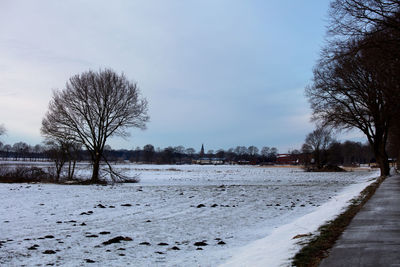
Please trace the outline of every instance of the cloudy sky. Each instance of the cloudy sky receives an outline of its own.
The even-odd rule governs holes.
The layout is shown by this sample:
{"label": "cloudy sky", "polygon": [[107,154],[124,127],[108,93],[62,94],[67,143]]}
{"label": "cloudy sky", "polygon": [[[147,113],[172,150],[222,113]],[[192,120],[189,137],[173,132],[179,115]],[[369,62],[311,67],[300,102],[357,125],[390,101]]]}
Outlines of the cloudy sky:
{"label": "cloudy sky", "polygon": [[309,122],[311,111],[304,95],[304,87],[311,82],[313,66],[324,43],[326,20],[329,0],[251,0],[137,0],[127,1],[71,0],[67,1],[41,0],[34,1],[1,0],[0,8],[0,124],[4,124],[8,131],[1,141],[6,144],[22,141],[32,144],[41,143],[40,126],[53,90],[62,89],[70,76],[90,69],[97,70],[108,66],[118,72],[124,72],[127,77],[138,84],[149,103],[150,120],[145,131],[133,130],[130,139],[111,139],[112,147],[129,149],[150,143],[157,147],[176,146],[181,145],[198,150],[203,142],[207,149],[230,148],[238,145],[275,146],[282,152],[299,147],[307,134],[313,129],[313,124]]}

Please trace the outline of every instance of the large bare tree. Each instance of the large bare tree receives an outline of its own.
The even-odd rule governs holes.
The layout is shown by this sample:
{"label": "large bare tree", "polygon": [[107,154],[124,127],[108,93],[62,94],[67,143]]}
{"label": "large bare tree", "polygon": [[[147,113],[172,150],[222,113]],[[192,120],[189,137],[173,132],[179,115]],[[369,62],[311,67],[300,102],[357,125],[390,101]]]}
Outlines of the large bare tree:
{"label": "large bare tree", "polygon": [[312,85],[306,89],[306,93],[311,103],[315,119],[333,127],[343,129],[358,128],[366,135],[381,169],[381,175],[389,175],[389,167],[386,146],[390,132],[399,121],[396,117],[400,117],[400,0],[333,0],[330,9],[330,19],[328,44],[323,51],[322,56],[314,70],[314,80]]}
{"label": "large bare tree", "polygon": [[145,125],[149,118],[147,114],[147,103],[146,99],[141,97],[137,84],[130,81],[126,78],[124,74],[118,74],[110,69],[105,69],[97,72],[89,71],[71,77],[62,91],[54,91],[52,99],[49,104],[49,109],[42,121],[41,131],[44,136],[50,138],[58,138],[62,139],[66,137],[71,141],[80,143],[86,148],[90,155],[93,167],[91,182],[95,183],[99,182],[99,173],[101,160],[105,160],[103,152],[108,138],[115,136],[120,136],[124,137],[128,136],[127,128],[133,127],[144,129]]}
{"label": "large bare tree", "polygon": [[[396,86],[396,75],[385,67],[386,61],[379,51],[369,48],[359,50],[355,53],[349,53],[349,51],[345,51],[334,60],[323,58],[315,68],[313,84],[305,90],[313,110],[313,118],[325,124],[341,129],[346,129],[357,128],[365,134],[374,152],[376,159],[380,166],[382,176],[389,175],[389,170],[388,157],[386,151],[386,145],[390,126],[393,122],[394,113],[392,105],[389,104],[390,95],[388,95],[392,86]],[[355,41],[349,41],[348,46],[350,50],[354,51],[353,47],[359,44]]]}

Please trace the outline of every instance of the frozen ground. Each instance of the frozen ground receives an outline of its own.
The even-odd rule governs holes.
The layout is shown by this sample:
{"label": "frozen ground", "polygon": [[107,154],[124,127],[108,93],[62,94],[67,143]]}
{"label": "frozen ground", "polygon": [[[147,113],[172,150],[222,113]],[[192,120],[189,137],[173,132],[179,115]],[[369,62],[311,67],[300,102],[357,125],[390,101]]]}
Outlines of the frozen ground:
{"label": "frozen ground", "polygon": [[[345,201],[336,201],[336,210],[330,210],[330,203],[346,195],[346,199],[358,193],[370,178],[377,176],[377,172],[319,173],[305,173],[299,168],[267,168],[244,166],[194,166],[123,165],[118,167],[130,173],[140,174],[141,183],[110,186],[95,186],[36,184],[0,184],[0,265],[11,266],[59,265],[69,266],[215,266],[226,262],[232,265],[242,266],[251,263],[244,255],[253,255],[252,259],[273,258],[274,254],[268,254],[266,248],[281,237],[295,233],[303,234],[305,230],[297,221],[313,214],[312,220],[328,218],[344,205]],[[279,265],[290,256],[291,238],[276,245],[282,248],[274,264]],[[107,245],[102,243],[118,236],[129,237],[125,240]],[[289,232],[284,230],[288,225],[292,225]],[[264,248],[257,255],[257,248]],[[83,164],[81,173],[85,172]]]}

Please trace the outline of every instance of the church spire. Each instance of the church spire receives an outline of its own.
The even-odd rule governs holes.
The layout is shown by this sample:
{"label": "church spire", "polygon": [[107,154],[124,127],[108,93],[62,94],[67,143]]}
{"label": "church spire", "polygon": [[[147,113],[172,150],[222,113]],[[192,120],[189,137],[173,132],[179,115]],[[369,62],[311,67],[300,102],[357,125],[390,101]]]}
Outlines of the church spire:
{"label": "church spire", "polygon": [[204,145],[202,144],[200,152],[200,158],[203,158],[204,156]]}

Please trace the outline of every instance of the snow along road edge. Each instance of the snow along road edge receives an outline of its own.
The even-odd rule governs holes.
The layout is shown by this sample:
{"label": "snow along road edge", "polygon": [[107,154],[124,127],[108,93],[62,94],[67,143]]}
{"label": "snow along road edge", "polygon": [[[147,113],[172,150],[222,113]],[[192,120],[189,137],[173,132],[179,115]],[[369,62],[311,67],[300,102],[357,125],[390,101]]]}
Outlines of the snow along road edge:
{"label": "snow along road edge", "polygon": [[220,267],[262,267],[267,266],[271,267],[278,266],[291,266],[291,258],[299,251],[301,247],[298,243],[301,239],[293,239],[294,235],[312,233],[317,231],[320,226],[333,219],[341,213],[345,207],[349,206],[349,201],[357,196],[369,185],[376,181],[376,179],[370,179],[379,176],[377,172],[373,172],[367,181],[349,186],[339,193],[338,195],[319,207],[314,211],[301,217],[290,223],[279,227],[273,230],[270,235],[255,241],[239,249],[235,256],[234,256],[226,262],[220,265]]}

